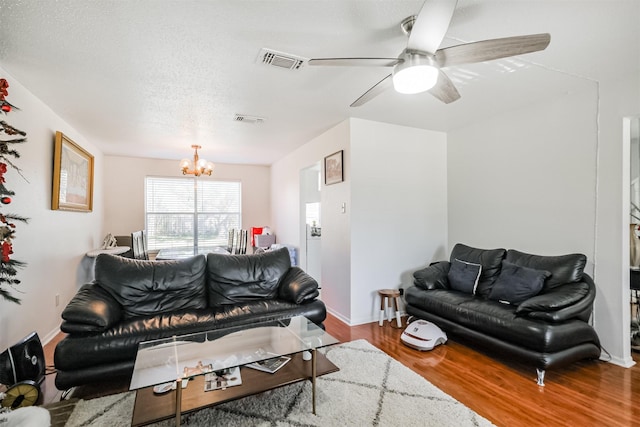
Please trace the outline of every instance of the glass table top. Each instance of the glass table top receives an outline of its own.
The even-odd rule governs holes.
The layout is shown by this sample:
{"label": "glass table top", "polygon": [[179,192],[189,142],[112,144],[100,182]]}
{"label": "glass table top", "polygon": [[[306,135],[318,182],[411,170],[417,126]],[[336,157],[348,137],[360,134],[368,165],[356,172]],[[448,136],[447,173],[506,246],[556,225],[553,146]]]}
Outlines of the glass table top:
{"label": "glass table top", "polygon": [[292,318],[276,321],[261,322],[243,326],[225,328],[192,334],[175,336],[168,338],[139,343],[133,374],[130,385],[130,390],[142,388],[216,371],[243,365],[284,355],[288,355],[339,343],[340,342],[304,316],[297,316]]}

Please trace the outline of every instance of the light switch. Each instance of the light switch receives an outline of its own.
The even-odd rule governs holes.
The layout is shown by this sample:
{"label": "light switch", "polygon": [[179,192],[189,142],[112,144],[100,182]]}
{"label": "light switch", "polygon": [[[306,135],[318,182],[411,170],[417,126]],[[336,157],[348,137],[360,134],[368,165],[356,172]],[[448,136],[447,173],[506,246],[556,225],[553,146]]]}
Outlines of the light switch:
{"label": "light switch", "polygon": [[346,213],[346,202],[343,202],[341,206],[341,213],[344,213],[342,214]]}

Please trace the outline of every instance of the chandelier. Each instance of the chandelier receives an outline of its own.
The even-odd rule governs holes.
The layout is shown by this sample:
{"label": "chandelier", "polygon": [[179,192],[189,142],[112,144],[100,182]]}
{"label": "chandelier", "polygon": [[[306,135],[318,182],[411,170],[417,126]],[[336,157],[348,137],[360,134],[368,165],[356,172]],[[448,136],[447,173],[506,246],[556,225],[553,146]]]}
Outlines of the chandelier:
{"label": "chandelier", "polygon": [[199,145],[193,145],[191,146],[195,151],[193,161],[189,159],[182,159],[180,162],[180,167],[182,171],[183,175],[191,174],[196,176],[205,175],[211,175],[214,168],[214,164],[206,159],[200,159],[198,153],[198,149],[203,148]]}

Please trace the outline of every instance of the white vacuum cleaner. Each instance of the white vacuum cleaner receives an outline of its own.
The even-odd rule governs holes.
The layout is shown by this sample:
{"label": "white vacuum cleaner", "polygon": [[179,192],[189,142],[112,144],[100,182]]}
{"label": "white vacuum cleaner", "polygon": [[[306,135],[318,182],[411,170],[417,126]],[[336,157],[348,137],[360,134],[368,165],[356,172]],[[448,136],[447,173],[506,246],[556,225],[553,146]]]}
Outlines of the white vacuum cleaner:
{"label": "white vacuum cleaner", "polygon": [[401,336],[401,341],[408,346],[416,349],[422,351],[432,350],[436,345],[444,344],[447,340],[447,335],[436,325],[425,320],[419,319],[410,323],[403,332]]}

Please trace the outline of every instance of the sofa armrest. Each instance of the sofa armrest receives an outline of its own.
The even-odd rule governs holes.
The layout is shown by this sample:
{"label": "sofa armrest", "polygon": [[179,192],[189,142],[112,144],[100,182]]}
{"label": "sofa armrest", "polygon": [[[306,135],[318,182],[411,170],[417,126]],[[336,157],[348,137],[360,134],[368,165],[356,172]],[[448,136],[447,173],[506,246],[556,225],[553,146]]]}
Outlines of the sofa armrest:
{"label": "sofa armrest", "polygon": [[413,273],[414,279],[414,283],[417,287],[428,290],[437,289],[449,289],[448,278],[448,274],[450,267],[450,263],[447,261],[439,261],[431,264],[427,267]]}
{"label": "sofa armrest", "polygon": [[560,322],[574,318],[578,318],[586,322],[589,318],[592,312],[596,291],[592,280],[586,274],[583,281],[565,284],[523,301],[516,310],[516,314],[547,321],[556,322]]}
{"label": "sofa armrest", "polygon": [[95,283],[90,283],[83,285],[65,308],[62,313],[63,322],[61,326],[62,331],[68,333],[77,333],[100,332],[108,329],[122,319],[123,311],[121,305],[106,291]]}
{"label": "sofa armrest", "polygon": [[307,301],[313,300],[319,296],[319,286],[316,280],[298,267],[291,267],[283,277],[282,277],[278,286],[278,295],[280,299],[291,301],[297,304],[301,304]]}

